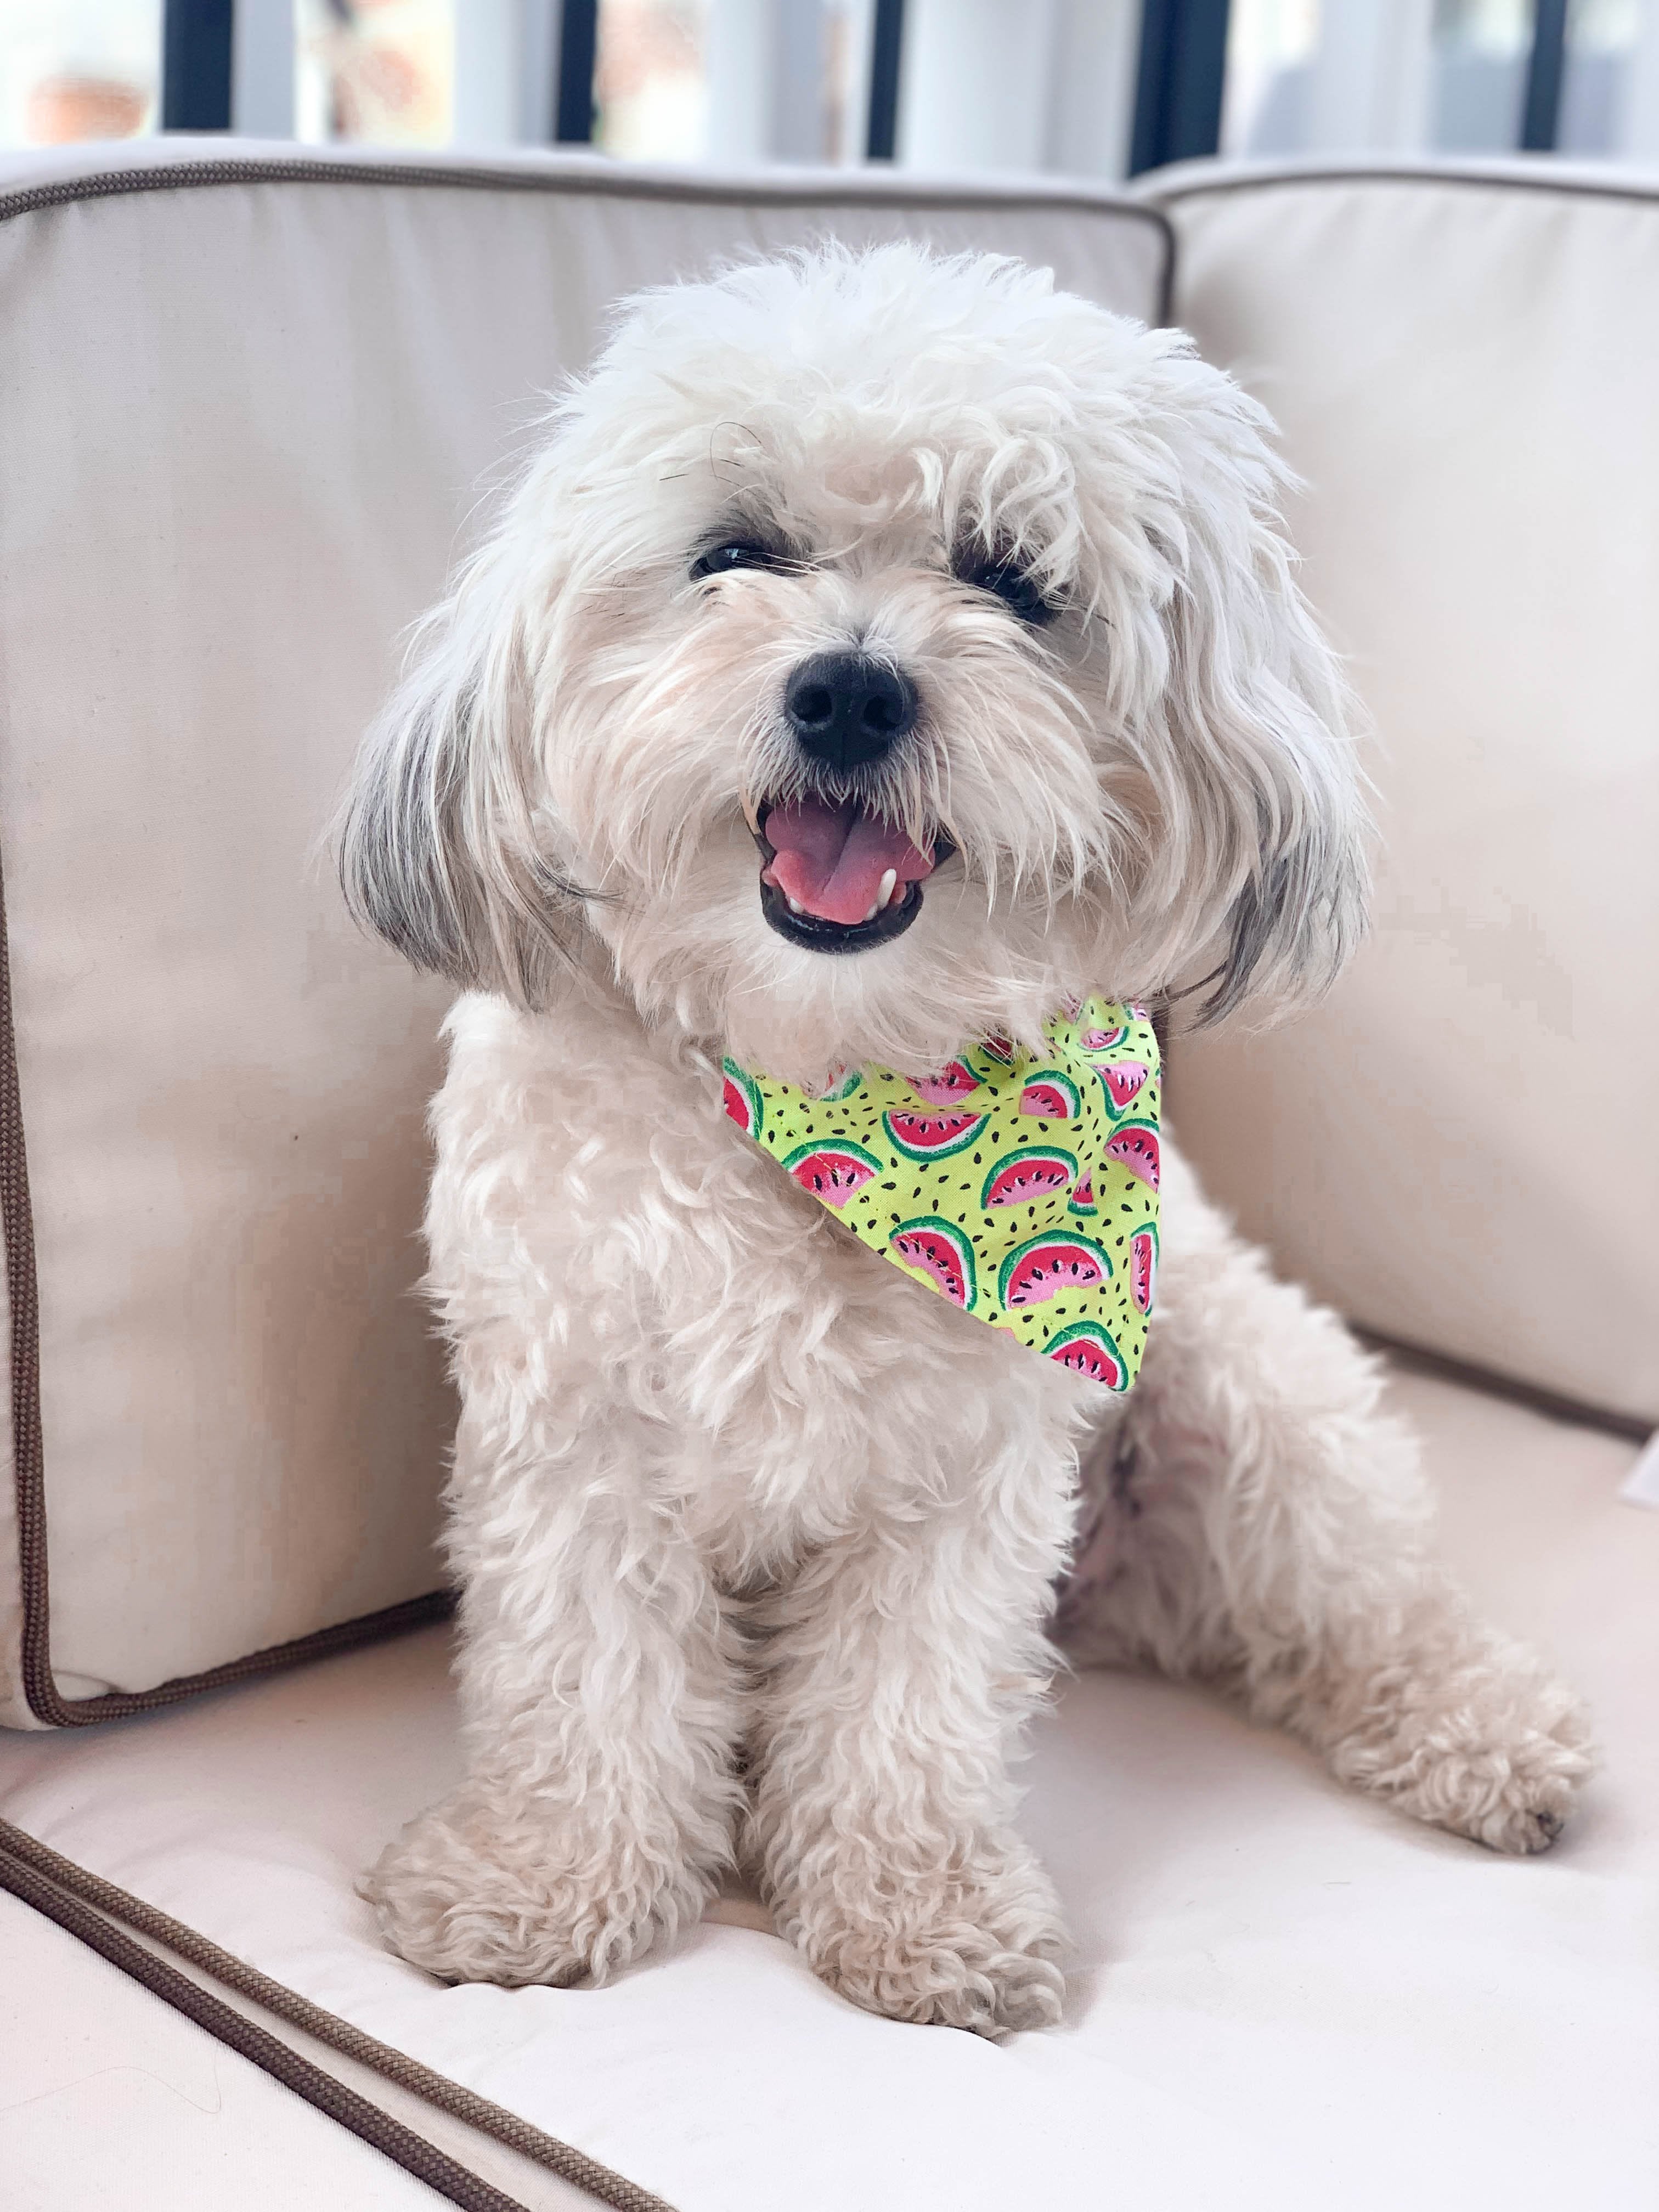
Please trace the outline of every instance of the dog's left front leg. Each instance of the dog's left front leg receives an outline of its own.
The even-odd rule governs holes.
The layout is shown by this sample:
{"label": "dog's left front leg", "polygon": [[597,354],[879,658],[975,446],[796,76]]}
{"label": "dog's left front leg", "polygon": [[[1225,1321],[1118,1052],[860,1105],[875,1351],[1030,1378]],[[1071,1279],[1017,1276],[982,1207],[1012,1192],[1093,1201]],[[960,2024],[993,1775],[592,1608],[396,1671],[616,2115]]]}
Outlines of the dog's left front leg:
{"label": "dog's left front leg", "polygon": [[877,1525],[817,1554],[775,1611],[764,1656],[751,1844],[780,1930],[800,1948],[817,1973],[860,2007],[901,2020],[952,2025],[994,2037],[1059,2019],[1064,1982],[1054,1960],[1067,1946],[1054,1891],[1032,1852],[1011,1827],[1017,1797],[1005,1771],[1010,1739],[1042,1689],[1052,1660],[1041,1630],[1067,1516],[1053,1511],[1054,1540],[1014,1532],[994,1504],[958,1500],[898,1524]]}

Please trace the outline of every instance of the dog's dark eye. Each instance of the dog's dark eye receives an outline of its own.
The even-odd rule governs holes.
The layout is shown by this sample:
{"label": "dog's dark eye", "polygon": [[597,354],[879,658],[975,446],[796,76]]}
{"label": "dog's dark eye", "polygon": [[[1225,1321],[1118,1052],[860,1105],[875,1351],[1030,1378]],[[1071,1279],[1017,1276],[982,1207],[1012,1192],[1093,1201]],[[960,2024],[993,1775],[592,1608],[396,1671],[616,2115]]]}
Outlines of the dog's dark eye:
{"label": "dog's dark eye", "polygon": [[1018,618],[1035,627],[1046,626],[1055,619],[1060,610],[1048,599],[1037,580],[1012,561],[990,561],[969,568],[960,577],[966,585],[995,594]]}
{"label": "dog's dark eye", "polygon": [[701,580],[740,569],[755,568],[777,571],[791,564],[775,550],[752,542],[735,540],[709,549],[696,558],[690,572],[693,580]]}

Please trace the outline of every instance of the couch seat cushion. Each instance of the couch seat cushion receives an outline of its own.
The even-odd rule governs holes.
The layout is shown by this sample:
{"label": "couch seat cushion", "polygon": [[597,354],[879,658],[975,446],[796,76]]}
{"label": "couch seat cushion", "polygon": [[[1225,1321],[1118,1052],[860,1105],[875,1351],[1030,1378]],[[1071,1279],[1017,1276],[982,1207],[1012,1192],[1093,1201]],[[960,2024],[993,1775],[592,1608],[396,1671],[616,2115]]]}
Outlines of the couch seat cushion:
{"label": "couch seat cushion", "polygon": [[[351,1881],[398,1824],[449,1784],[458,1763],[446,1637],[439,1630],[100,1730],[0,1741],[0,1814],[202,1930],[305,1995],[602,2160],[687,2212],[1010,2212],[1014,2206],[1302,2207],[1635,2207],[1659,2193],[1659,2119],[1650,2068],[1659,2040],[1659,1757],[1650,1692],[1659,1669],[1659,1516],[1618,1498],[1635,1448],[1436,1381],[1397,1376],[1396,1398],[1423,1429],[1444,1492],[1447,1546],[1486,1607],[1553,1650],[1595,1704],[1607,1765],[1554,1852],[1518,1863],[1407,1823],[1337,1789],[1304,1752],[1204,1694],[1147,1680],[1090,1674],[1070,1682],[1036,1734],[1025,1824],[1059,1881],[1079,1942],[1064,2028],[1004,2045],[871,2019],[838,2000],[740,1904],[725,1904],[677,1950],[599,1990],[443,1989],[381,1951]],[[164,2074],[161,2042],[187,2032],[151,2011],[84,2049],[64,2030],[46,2057],[37,2023],[51,1994],[13,1985],[0,2020],[0,2076],[101,2125],[112,2204],[219,2204],[264,2155],[252,2104],[223,2101],[230,2159],[210,2188],[197,2152],[135,2190],[122,2144],[128,2066]],[[363,2147],[301,2115],[340,2177],[306,2201],[399,2204],[401,2176],[352,2196]],[[107,1972],[47,1930],[29,1954],[76,1960],[59,1998],[102,2008]],[[179,2075],[175,2133],[199,2136],[201,2098]],[[545,2180],[536,2204],[575,2201]]]}

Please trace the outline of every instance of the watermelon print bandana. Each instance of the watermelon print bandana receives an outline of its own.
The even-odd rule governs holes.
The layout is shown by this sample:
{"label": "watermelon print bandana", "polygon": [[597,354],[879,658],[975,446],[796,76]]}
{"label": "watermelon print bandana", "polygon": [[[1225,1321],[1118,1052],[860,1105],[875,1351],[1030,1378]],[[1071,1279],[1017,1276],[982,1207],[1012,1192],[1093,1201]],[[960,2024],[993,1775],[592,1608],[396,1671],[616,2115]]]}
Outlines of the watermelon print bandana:
{"label": "watermelon print bandana", "polygon": [[1158,1253],[1159,1052],[1146,1010],[1091,1000],[1045,1024],[1046,1051],[1036,1057],[994,1037],[968,1051],[935,1076],[916,1081],[872,1066],[849,1074],[822,1100],[725,1060],[725,1110],[751,1139],[873,1250],[914,1279],[1035,1351],[1115,1391],[1127,1391],[1137,1374],[1155,1295]]}

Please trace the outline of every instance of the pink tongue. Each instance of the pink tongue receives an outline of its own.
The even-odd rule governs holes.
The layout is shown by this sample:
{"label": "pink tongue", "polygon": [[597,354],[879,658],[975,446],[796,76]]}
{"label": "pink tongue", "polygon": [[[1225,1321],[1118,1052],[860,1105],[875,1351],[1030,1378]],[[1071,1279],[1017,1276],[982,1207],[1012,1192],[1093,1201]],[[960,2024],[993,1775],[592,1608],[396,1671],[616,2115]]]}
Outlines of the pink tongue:
{"label": "pink tongue", "polygon": [[776,854],[763,875],[813,916],[843,924],[861,923],[877,900],[884,874],[891,868],[901,885],[926,878],[934,865],[915,847],[904,832],[863,812],[852,800],[837,808],[810,798],[787,807],[774,807],[766,816],[762,834]]}

